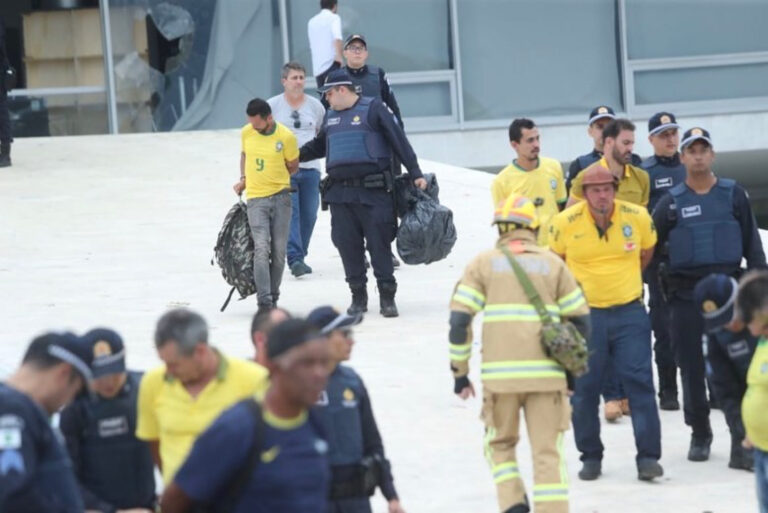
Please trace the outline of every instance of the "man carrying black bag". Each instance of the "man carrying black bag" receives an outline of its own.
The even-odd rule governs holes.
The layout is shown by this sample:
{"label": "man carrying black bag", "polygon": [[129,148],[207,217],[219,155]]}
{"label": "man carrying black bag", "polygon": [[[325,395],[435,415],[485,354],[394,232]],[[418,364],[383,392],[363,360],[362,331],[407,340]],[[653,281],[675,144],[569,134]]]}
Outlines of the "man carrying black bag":
{"label": "man carrying black bag", "polygon": [[330,73],[322,89],[331,108],[327,111],[323,125],[316,138],[301,147],[300,162],[326,157],[327,179],[323,200],[331,206],[331,236],[343,262],[346,278],[352,293],[352,303],[348,310],[350,314],[367,312],[367,280],[364,258],[365,246],[370,251],[373,270],[377,281],[380,297],[380,312],[385,317],[395,317],[399,315],[394,299],[397,288],[391,254],[391,245],[396,229],[392,191],[391,168],[391,153],[397,154],[406,166],[415,184],[422,189],[427,188],[416,157],[402,129],[391,112],[379,99],[358,96],[346,70],[336,70]]}

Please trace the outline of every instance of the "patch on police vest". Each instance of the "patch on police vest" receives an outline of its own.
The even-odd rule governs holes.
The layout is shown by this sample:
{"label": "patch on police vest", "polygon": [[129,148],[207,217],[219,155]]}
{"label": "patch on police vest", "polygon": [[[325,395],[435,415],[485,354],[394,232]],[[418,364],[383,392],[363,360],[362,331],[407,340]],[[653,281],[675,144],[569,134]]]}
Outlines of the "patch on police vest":
{"label": "patch on police vest", "polygon": [[727,351],[730,358],[734,359],[739,357],[749,355],[749,347],[746,340],[740,340],[733,343],[727,345]]}
{"label": "patch on police vest", "polygon": [[688,207],[684,207],[681,212],[683,218],[687,218],[691,217],[700,216],[702,213],[700,204]]}
{"label": "patch on police vest", "polygon": [[336,117],[334,118],[328,118],[327,122],[327,126],[331,126],[336,125],[340,123],[341,119],[340,117]]}
{"label": "patch on police vest", "polygon": [[343,399],[342,404],[344,407],[353,408],[357,406],[357,403],[354,392],[350,388],[346,388],[343,393]]}
{"label": "patch on police vest", "polygon": [[673,183],[671,177],[665,177],[663,178],[659,178],[655,179],[654,183],[657,188],[663,188],[672,187]]}
{"label": "patch on police vest", "polygon": [[107,438],[126,434],[129,432],[128,421],[125,416],[118,416],[120,417],[115,417],[99,420],[98,425],[98,433],[101,438]]}
{"label": "patch on police vest", "polygon": [[354,126],[360,125],[361,123],[361,119],[359,115],[355,115],[352,120],[350,124]]}

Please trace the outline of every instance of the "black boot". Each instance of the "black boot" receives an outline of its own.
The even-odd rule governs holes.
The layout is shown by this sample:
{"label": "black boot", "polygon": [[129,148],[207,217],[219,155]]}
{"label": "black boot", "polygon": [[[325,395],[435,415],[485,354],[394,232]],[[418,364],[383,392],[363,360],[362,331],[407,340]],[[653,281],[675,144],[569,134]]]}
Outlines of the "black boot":
{"label": "black boot", "polygon": [[362,313],[367,312],[368,295],[366,286],[364,285],[350,285],[350,289],[352,293],[352,303],[346,312],[350,315],[356,315]]}
{"label": "black boot", "polygon": [[659,378],[659,409],[667,411],[676,411],[680,409],[680,406],[677,395],[678,395],[676,379],[676,367],[669,368],[658,368]]}
{"label": "black boot", "polygon": [[7,167],[11,166],[10,149],[11,146],[10,143],[0,143],[0,168]]}
{"label": "black boot", "polygon": [[385,317],[396,317],[399,315],[395,301],[395,295],[397,288],[397,283],[386,282],[378,284],[380,300],[380,313]]}
{"label": "black boot", "polygon": [[754,468],[753,452],[741,446],[741,442],[738,440],[732,440],[730,458],[728,465],[728,468],[752,471]]}
{"label": "black boot", "polygon": [[688,456],[688,461],[702,462],[708,460],[710,455],[710,448],[712,441],[712,434],[708,436],[692,436],[689,449]]}

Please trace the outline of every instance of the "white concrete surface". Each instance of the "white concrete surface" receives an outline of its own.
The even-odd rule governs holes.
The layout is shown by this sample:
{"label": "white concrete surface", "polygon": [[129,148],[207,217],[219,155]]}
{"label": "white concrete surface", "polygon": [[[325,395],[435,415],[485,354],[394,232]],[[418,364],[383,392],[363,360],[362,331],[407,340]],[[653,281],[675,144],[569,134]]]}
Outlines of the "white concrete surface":
{"label": "white concrete surface", "polygon": [[[225,313],[218,312],[229,288],[209,261],[221,221],[235,199],[230,187],[238,174],[239,138],[236,131],[133,136],[25,139],[14,144],[14,166],[0,173],[0,375],[14,369],[31,337],[45,330],[66,328],[81,331],[99,325],[114,327],[126,338],[130,367],[145,368],[158,364],[151,342],[155,319],[167,308],[182,305],[200,311],[210,322],[212,342],[232,355],[251,355],[248,331],[256,300],[234,301]],[[388,321],[378,315],[373,282],[369,284],[372,311],[356,332],[357,343],[352,363],[367,381],[403,502],[409,513],[495,512],[495,490],[482,454],[482,427],[479,418],[480,399],[463,403],[453,395],[447,355],[447,307],[450,293],[466,262],[476,253],[494,244],[488,189],[491,175],[424,161],[425,170],[438,172],[443,202],[453,209],[460,239],[448,259],[430,266],[402,267],[396,274],[401,286],[397,298],[402,317]],[[579,513],[612,512],[743,513],[756,511],[753,474],[727,469],[729,438],[721,412],[712,412],[715,439],[710,463],[692,463],[685,460],[689,436],[680,412],[662,412],[664,478],[650,485],[636,480],[633,437],[629,418],[603,428],[606,449],[603,478],[587,484],[577,480],[578,458],[570,432],[566,444],[572,488],[572,511]],[[280,303],[300,315],[325,302],[344,308],[349,300],[338,255],[329,240],[329,215],[321,212],[307,261],[315,273],[297,280],[286,273]],[[524,432],[519,450],[520,468],[530,487],[531,464]],[[471,364],[477,385],[478,357],[476,353]],[[375,500],[376,511],[385,511],[383,500]]]}

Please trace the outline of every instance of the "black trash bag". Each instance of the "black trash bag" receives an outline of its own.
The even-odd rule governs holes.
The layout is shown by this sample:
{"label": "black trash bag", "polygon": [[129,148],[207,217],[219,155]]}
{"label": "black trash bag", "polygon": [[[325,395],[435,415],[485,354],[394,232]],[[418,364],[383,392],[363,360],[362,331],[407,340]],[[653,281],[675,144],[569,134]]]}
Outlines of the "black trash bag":
{"label": "black trash bag", "polygon": [[420,200],[421,196],[418,192],[426,193],[430,198],[439,203],[439,186],[436,177],[433,173],[427,173],[422,176],[427,182],[427,187],[425,191],[422,191],[415,186],[409,174],[406,173],[395,178],[395,196],[397,212],[397,216],[401,218]]}
{"label": "black trash bag", "polygon": [[424,191],[415,188],[408,194],[417,199],[409,207],[403,216],[397,231],[396,247],[401,259],[407,264],[411,265],[432,263],[443,259],[450,253],[457,239],[456,229],[452,217],[452,211],[431,197]]}
{"label": "black trash bag", "polygon": [[221,312],[227,307],[235,290],[239,292],[241,300],[255,293],[256,289],[253,272],[254,256],[254,244],[248,220],[246,203],[240,201],[229,210],[218,236],[211,265],[218,264],[225,280],[232,287],[226,300],[221,308]]}

